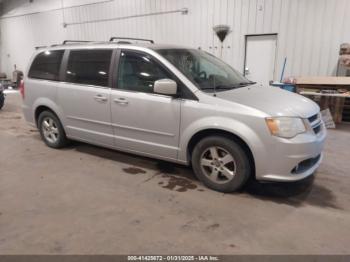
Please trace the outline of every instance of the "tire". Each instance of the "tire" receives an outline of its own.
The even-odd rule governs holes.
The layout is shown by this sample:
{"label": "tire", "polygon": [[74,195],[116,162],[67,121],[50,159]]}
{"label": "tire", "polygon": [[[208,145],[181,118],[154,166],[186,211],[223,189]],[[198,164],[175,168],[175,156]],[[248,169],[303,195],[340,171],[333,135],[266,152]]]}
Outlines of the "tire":
{"label": "tire", "polygon": [[247,154],[241,145],[232,139],[222,136],[211,136],[201,139],[196,145],[192,154],[192,165],[194,172],[199,180],[203,182],[207,187],[217,191],[227,193],[236,191],[242,187],[247,181],[251,175],[252,168]]}
{"label": "tire", "polygon": [[3,92],[1,92],[0,95],[0,111],[4,105],[5,97]]}
{"label": "tire", "polygon": [[44,111],[39,115],[38,122],[38,126],[42,140],[44,141],[46,145],[52,148],[57,148],[55,149],[61,148],[67,145],[68,143],[65,132],[61,123],[57,116],[53,113],[49,111]]}

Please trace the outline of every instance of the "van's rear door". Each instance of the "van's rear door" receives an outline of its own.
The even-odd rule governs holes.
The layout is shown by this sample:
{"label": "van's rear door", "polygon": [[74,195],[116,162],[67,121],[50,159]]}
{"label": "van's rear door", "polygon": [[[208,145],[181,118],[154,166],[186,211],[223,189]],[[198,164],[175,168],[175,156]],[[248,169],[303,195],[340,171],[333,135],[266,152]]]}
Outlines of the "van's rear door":
{"label": "van's rear door", "polygon": [[57,95],[57,99],[65,118],[65,129],[68,136],[76,139],[103,145],[113,145],[113,130],[111,126],[110,91],[110,81],[109,77],[110,73],[111,60],[113,51],[112,49],[87,49],[77,50],[67,50],[65,54],[64,61],[63,81],[58,89]]}

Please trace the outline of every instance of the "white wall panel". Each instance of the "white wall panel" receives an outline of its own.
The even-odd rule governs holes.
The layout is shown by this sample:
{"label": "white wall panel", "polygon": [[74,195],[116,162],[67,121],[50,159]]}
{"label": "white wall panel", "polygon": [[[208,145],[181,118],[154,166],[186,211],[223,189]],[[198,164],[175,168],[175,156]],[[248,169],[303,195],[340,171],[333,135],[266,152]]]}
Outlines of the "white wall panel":
{"label": "white wall panel", "polygon": [[[350,8],[350,0],[113,0],[49,0],[36,0],[31,4],[26,0],[8,0],[3,2],[3,8],[0,23],[0,70],[9,73],[13,70],[13,64],[17,64],[20,69],[24,69],[32,53],[35,46],[58,43],[66,39],[95,40],[107,40],[111,36],[123,36],[151,38],[160,43],[174,43],[203,49],[216,55],[220,55],[220,43],[213,32],[212,27],[218,24],[229,24],[232,30],[225,40],[223,52],[223,59],[242,72],[244,67],[245,35],[250,34],[257,34],[278,33],[277,64],[275,79],[279,78],[284,58],[288,58],[286,75],[334,75],[337,64],[339,45],[343,42],[350,42],[350,16],[346,13]],[[143,16],[148,14],[178,10],[185,7],[189,9],[188,14],[174,13]],[[108,21],[85,22],[106,19],[112,19]],[[69,25],[63,28],[64,23]]]}

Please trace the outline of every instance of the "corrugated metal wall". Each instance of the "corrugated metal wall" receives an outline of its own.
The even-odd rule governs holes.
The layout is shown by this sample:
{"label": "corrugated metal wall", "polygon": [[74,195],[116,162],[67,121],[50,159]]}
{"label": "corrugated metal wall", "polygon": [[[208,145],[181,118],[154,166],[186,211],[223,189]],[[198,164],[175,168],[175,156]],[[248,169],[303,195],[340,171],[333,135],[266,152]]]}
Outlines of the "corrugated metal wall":
{"label": "corrugated metal wall", "polygon": [[[333,75],[336,69],[339,45],[344,42],[350,42],[350,15],[346,13],[350,8],[350,0],[121,0],[101,1],[93,0],[86,1],[78,0],[36,0],[31,4],[26,0],[8,0],[3,2],[3,9],[0,28],[1,32],[1,71],[12,72],[13,64],[17,64],[20,69],[24,68],[35,46],[54,44],[66,39],[106,40],[111,36],[123,36],[151,38],[160,43],[174,43],[204,49],[218,55],[219,51],[219,43],[211,28],[218,24],[228,24],[233,29],[225,41],[223,53],[224,59],[242,73],[243,69],[245,46],[245,35],[252,34],[278,33],[277,65],[275,79],[279,77],[284,57],[289,57],[285,75]],[[188,8],[188,14],[183,14],[179,12],[160,14],[155,13],[179,10],[183,8]],[[85,23],[83,22],[100,19],[112,19],[108,21]],[[91,5],[78,6],[87,3]],[[63,23],[69,24],[63,28]]]}

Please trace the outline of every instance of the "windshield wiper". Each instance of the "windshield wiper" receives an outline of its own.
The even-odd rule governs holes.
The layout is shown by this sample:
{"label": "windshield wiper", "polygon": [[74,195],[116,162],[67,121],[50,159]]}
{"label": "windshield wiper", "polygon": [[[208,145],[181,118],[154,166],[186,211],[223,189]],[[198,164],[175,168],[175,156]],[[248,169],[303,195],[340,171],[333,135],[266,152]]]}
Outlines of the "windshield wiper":
{"label": "windshield wiper", "polygon": [[238,83],[233,85],[218,85],[214,87],[208,87],[202,88],[202,90],[215,89],[221,90],[223,89],[227,90],[229,89],[233,89],[241,87],[244,87],[250,85],[256,84],[256,82],[240,82],[242,83]]}
{"label": "windshield wiper", "polygon": [[[248,82],[241,82],[230,86],[226,86],[231,88],[230,89],[238,88],[247,86],[252,85],[257,83],[255,82],[252,81]],[[220,85],[219,87],[221,87]],[[217,86],[216,88],[218,88]]]}
{"label": "windshield wiper", "polygon": [[208,87],[204,87],[200,89],[204,90],[227,90],[234,89],[251,85],[256,84],[256,82],[250,81],[248,82],[242,82],[232,85],[218,85],[214,87],[215,86]]}
{"label": "windshield wiper", "polygon": [[224,90],[222,89],[227,90],[237,88],[237,86],[222,85],[218,85],[214,87],[205,87],[200,89],[205,90],[213,90],[211,89]]}
{"label": "windshield wiper", "polygon": [[252,85],[257,83],[256,82],[251,81],[247,82],[241,82],[234,86],[241,87]]}

